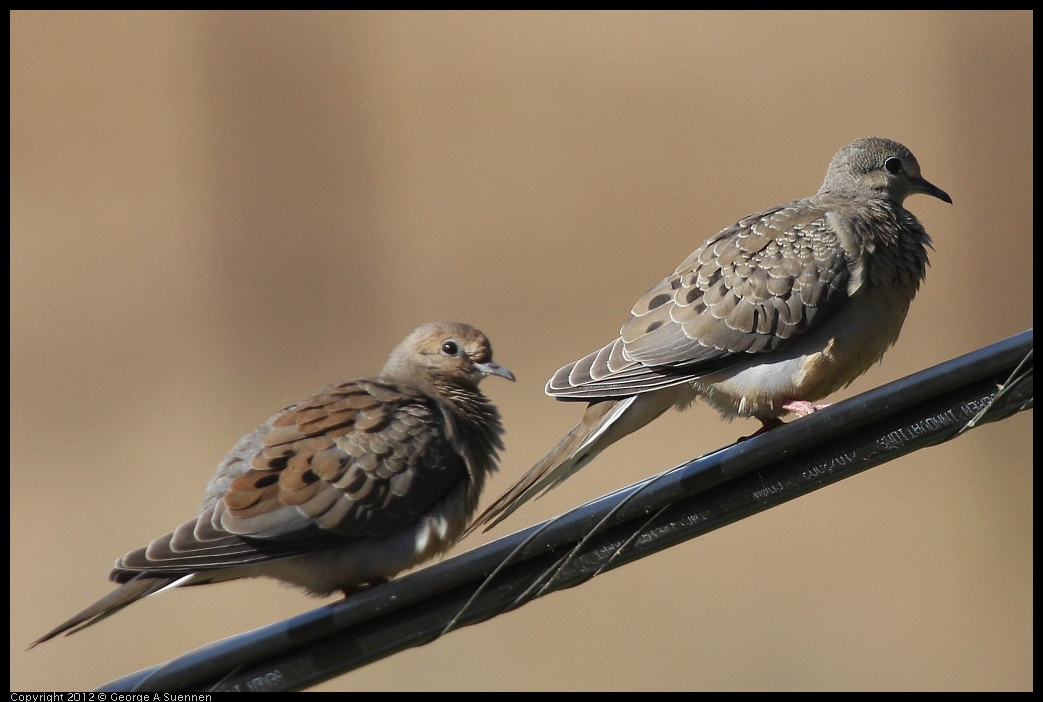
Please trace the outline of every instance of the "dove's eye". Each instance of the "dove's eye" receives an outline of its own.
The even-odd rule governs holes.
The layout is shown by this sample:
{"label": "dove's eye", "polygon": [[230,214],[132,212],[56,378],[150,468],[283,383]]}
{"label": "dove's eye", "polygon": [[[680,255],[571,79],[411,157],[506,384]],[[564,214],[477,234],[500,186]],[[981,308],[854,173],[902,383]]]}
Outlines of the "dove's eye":
{"label": "dove's eye", "polygon": [[884,166],[886,170],[893,174],[897,174],[901,170],[902,166],[901,160],[896,157],[889,157],[885,162]]}
{"label": "dove's eye", "polygon": [[457,355],[459,351],[459,347],[456,341],[450,340],[443,343],[441,347],[441,352],[447,355],[453,356]]}

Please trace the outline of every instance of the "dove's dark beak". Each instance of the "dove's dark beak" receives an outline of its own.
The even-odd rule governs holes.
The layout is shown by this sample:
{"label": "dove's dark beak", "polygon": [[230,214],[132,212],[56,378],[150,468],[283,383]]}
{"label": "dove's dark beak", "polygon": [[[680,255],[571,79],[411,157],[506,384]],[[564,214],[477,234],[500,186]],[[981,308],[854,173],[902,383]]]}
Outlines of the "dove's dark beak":
{"label": "dove's dark beak", "polygon": [[934,185],[922,177],[918,177],[913,180],[916,187],[916,192],[929,195],[937,198],[949,204],[952,204],[952,199],[947,193]]}
{"label": "dove's dark beak", "polygon": [[511,371],[495,362],[490,361],[483,363],[475,363],[475,368],[481,372],[484,376],[495,375],[511,381],[515,381],[515,377]]}

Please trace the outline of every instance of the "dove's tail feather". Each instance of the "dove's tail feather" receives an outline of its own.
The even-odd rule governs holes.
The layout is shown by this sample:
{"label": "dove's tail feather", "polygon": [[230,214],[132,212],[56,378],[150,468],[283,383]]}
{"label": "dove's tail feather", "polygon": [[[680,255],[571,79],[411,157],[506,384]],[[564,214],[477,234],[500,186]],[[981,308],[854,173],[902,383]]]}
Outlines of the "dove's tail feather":
{"label": "dove's tail feather", "polygon": [[514,485],[478,517],[465,531],[461,538],[484,525],[487,531],[506,518],[526,502],[552,489],[584,467],[609,445],[647,424],[675,404],[675,389],[669,389],[637,395],[619,400],[603,400],[590,403],[581,421],[553,448],[542,458]]}
{"label": "dove's tail feather", "polygon": [[30,649],[37,645],[63,633],[69,635],[96,623],[138,600],[156,592],[176,582],[180,577],[150,577],[140,576],[127,582],[65,622],[53,629],[30,645]]}

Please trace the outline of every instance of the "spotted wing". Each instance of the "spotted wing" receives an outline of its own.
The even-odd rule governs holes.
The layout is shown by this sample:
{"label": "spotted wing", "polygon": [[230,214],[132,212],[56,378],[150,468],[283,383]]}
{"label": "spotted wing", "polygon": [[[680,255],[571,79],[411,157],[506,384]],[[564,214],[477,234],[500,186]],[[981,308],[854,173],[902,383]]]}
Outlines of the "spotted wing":
{"label": "spotted wing", "polygon": [[123,583],[142,571],[158,575],[234,567],[311,551],[324,543],[363,538],[378,538],[409,526],[455,485],[469,478],[465,463],[446,436],[445,421],[435,401],[409,388],[373,379],[336,383],[277,415],[233,450],[213,481],[224,493],[203,509],[197,519],[118,560],[112,578]]}
{"label": "spotted wing", "polygon": [[620,337],[601,349],[560,369],[547,384],[546,393],[564,400],[585,400],[627,396],[687,382],[741,360],[745,355],[776,351],[824,320],[847,298],[849,282],[857,265],[843,247],[824,209],[803,200],[746,217],[705,242],[670,275],[646,293],[633,307],[630,320],[622,326]]}

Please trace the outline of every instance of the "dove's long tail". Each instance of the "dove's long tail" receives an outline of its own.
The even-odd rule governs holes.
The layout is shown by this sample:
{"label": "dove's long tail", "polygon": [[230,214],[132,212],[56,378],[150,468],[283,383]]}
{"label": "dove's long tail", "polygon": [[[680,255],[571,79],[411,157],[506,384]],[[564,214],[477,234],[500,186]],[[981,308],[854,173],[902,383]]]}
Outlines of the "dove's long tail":
{"label": "dove's long tail", "polygon": [[674,388],[668,389],[636,395],[619,400],[600,400],[589,404],[581,421],[553,448],[542,458],[515,484],[478,517],[464,532],[463,537],[485,524],[486,532],[507,517],[526,502],[552,489],[585,466],[608,446],[652,421],[676,403]]}
{"label": "dove's long tail", "polygon": [[156,592],[176,582],[181,577],[149,577],[139,576],[125,583],[65,622],[53,629],[29,646],[30,649],[62,633],[70,634],[92,625],[140,599]]}

